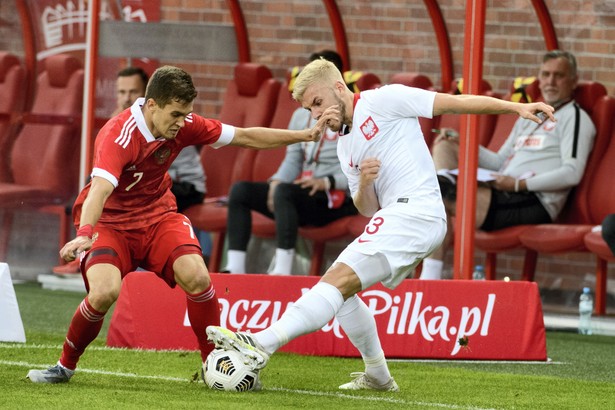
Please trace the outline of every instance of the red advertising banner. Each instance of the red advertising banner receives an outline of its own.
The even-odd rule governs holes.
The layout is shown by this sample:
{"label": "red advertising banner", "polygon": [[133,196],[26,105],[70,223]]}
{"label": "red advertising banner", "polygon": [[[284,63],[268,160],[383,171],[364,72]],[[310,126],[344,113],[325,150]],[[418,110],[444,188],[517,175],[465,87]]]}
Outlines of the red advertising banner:
{"label": "red advertising banner", "polygon": [[[378,285],[359,294],[374,314],[385,354],[390,358],[466,359],[483,360],[547,360],[546,345],[541,303],[536,284],[531,282],[470,281],[456,280],[427,281],[406,280],[394,291]],[[185,293],[179,287],[172,289],[150,272],[133,272],[126,277],[111,321],[107,342],[108,346],[153,349],[197,349],[196,339],[187,320]],[[225,327],[258,332],[279,319],[289,305],[315,284],[319,278],[306,276],[231,275],[211,274],[221,306],[221,324]],[[359,357],[359,353],[349,341],[337,321],[333,320],[319,331],[297,338],[281,350],[311,355]]]}

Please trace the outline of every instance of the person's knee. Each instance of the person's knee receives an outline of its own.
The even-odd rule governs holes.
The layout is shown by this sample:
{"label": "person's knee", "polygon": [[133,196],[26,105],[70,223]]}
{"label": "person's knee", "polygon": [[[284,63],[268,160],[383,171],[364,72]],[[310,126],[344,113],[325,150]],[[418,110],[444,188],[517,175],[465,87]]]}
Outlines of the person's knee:
{"label": "person's knee", "polygon": [[602,234],[604,238],[613,241],[615,240],[615,214],[610,214],[605,217],[602,223]]}
{"label": "person's knee", "polygon": [[232,185],[231,189],[229,193],[229,205],[234,204],[243,203],[247,202],[247,198],[249,198],[251,194],[251,183],[246,181],[239,181]]}
{"label": "person's knee", "polygon": [[297,185],[290,183],[280,183],[276,188],[274,194],[274,205],[279,204],[293,202],[293,198],[295,198],[299,188]]}
{"label": "person's knee", "polygon": [[92,282],[91,280],[88,296],[88,300],[91,306],[98,311],[105,312],[113,305],[119,296],[121,286],[117,286],[115,283],[107,282]]}
{"label": "person's knee", "polygon": [[453,169],[457,168],[458,160],[458,145],[457,143],[445,138],[438,138],[434,143],[432,147],[432,157],[437,170],[446,169]]}
{"label": "person's knee", "polygon": [[350,267],[344,263],[337,263],[333,265],[326,271],[321,280],[322,281],[336,287],[340,292],[345,300],[353,296],[362,290],[362,286],[360,278],[357,275]]}
{"label": "person's knee", "polygon": [[190,294],[195,294],[204,291],[210,286],[211,280],[207,269],[202,258],[198,255],[194,254],[186,254],[177,258],[173,263],[173,269],[176,282],[181,286],[183,290]]}

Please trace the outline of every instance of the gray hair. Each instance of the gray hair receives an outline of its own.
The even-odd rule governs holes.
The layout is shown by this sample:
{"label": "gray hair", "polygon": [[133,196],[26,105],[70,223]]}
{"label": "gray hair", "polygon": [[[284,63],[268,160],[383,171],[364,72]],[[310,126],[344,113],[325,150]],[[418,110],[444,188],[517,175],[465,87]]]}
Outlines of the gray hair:
{"label": "gray hair", "polygon": [[554,59],[561,58],[565,59],[568,63],[570,69],[570,73],[572,77],[577,77],[577,64],[575,56],[571,53],[566,51],[560,50],[551,50],[544,54],[543,59],[543,63],[549,60]]}

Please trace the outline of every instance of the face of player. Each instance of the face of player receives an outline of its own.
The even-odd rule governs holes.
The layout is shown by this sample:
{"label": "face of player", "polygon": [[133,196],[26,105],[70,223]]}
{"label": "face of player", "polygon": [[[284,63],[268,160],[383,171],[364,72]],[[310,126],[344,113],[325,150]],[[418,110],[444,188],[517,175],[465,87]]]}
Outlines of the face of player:
{"label": "face of player", "polygon": [[577,77],[571,75],[571,69],[568,62],[565,58],[559,58],[551,59],[544,62],[539,73],[539,84],[542,95],[546,103],[551,105],[556,106],[570,99],[577,84]]}
{"label": "face of player", "polygon": [[310,111],[313,119],[319,119],[325,110],[330,107],[336,105],[338,106],[339,114],[338,118],[332,119],[328,121],[327,126],[333,131],[341,131],[343,124],[350,124],[351,119],[347,110],[347,106],[342,98],[343,92],[346,88],[346,85],[336,82],[334,88],[328,85],[314,84],[307,87],[303,95],[302,106]]}
{"label": "face of player", "polygon": [[185,126],[186,116],[193,111],[193,102],[185,103],[181,103],[177,101],[173,101],[162,108],[153,99],[149,99],[146,103],[146,122],[154,137],[158,138],[162,137],[166,139],[174,139],[181,128]]}
{"label": "face of player", "polygon": [[116,87],[117,107],[123,110],[131,106],[137,98],[145,96],[145,86],[140,76],[138,75],[133,75],[131,76],[122,76],[117,78],[116,83]]}

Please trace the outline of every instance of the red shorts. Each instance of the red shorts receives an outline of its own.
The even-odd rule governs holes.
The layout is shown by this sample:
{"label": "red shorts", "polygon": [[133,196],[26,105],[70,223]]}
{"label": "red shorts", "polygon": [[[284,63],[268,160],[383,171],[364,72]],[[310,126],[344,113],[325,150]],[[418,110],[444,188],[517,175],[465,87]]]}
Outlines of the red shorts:
{"label": "red shorts", "polygon": [[[173,251],[183,245],[184,251],[173,254],[174,258],[186,254],[202,254],[199,242],[187,217],[178,213],[168,213],[159,223],[140,229],[132,230],[117,230],[110,224],[98,223],[94,229],[95,240],[92,247],[82,259],[81,271],[87,286],[86,267],[100,263],[111,263],[119,269],[123,278],[128,273],[140,268],[154,272],[172,287],[175,287],[174,273],[172,269],[172,263],[167,266]],[[115,251],[116,257],[111,250]]]}

